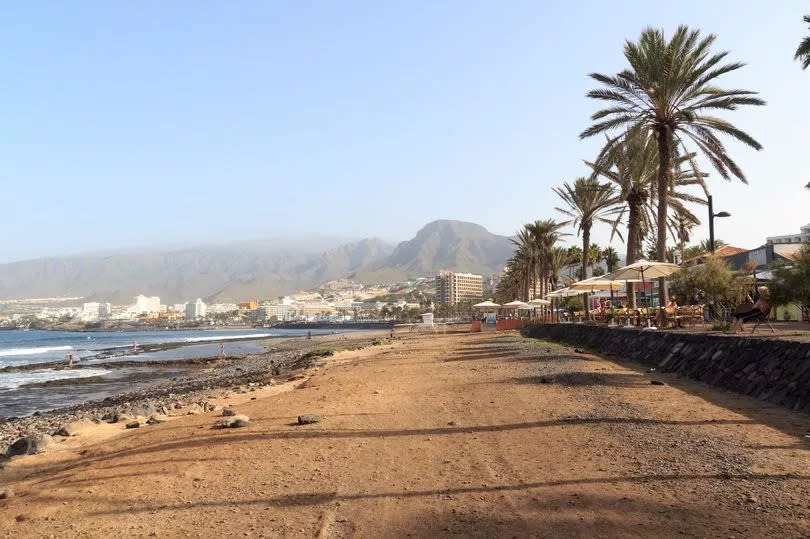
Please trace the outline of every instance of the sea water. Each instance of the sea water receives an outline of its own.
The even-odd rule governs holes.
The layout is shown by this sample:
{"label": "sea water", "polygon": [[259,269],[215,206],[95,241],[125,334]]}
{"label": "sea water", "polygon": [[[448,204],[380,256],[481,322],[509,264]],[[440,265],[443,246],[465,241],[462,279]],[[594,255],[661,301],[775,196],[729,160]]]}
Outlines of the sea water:
{"label": "sea water", "polygon": [[[219,356],[223,345],[226,355],[233,357],[264,351],[267,339],[275,338],[332,333],[326,330],[260,329],[156,331],[142,332],[84,332],[25,330],[0,331],[0,417],[19,416],[104,397],[185,372],[186,368],[174,366],[160,367],[150,363],[157,361]],[[120,361],[149,361],[150,365],[141,367],[109,368],[103,365]],[[143,352],[145,345],[171,345],[171,349]],[[82,367],[66,368],[69,354]]]}

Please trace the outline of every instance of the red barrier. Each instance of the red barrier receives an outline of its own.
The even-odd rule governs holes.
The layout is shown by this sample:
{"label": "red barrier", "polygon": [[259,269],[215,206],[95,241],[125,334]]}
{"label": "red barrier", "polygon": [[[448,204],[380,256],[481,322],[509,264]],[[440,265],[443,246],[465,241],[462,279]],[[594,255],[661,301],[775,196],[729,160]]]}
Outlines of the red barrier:
{"label": "red barrier", "polygon": [[473,320],[471,326],[471,332],[478,332],[482,331],[481,326],[481,321],[477,320]]}
{"label": "red barrier", "polygon": [[496,330],[513,330],[522,329],[524,326],[524,321],[520,319],[506,319],[504,320],[498,320],[496,323]]}

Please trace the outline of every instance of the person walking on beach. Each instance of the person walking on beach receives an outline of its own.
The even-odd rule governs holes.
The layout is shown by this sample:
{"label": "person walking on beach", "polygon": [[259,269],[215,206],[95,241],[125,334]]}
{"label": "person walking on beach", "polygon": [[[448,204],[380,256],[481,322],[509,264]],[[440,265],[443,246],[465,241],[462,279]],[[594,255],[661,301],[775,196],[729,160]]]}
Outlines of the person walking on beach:
{"label": "person walking on beach", "polygon": [[72,368],[74,364],[74,357],[72,353],[71,353],[67,355],[68,364],[68,368]]}

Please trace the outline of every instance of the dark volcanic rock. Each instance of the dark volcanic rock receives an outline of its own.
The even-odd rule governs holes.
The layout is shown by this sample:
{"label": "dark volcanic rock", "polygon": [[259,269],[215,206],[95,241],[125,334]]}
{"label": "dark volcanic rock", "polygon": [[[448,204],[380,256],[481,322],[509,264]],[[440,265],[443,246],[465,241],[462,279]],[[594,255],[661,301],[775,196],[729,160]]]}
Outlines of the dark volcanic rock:
{"label": "dark volcanic rock", "polygon": [[40,453],[46,449],[49,445],[53,443],[53,439],[50,435],[44,434],[39,435],[28,435],[20,438],[10,445],[6,452],[6,456],[9,457],[20,455],[28,455]]}
{"label": "dark volcanic rock", "polygon": [[139,421],[131,421],[126,424],[126,428],[129,429],[139,428],[141,425]]}

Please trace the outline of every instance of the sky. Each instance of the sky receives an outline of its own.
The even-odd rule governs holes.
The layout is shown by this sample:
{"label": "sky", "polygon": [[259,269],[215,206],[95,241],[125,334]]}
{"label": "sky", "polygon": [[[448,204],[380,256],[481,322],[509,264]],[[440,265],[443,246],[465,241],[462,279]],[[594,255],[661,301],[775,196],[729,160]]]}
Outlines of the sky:
{"label": "sky", "polygon": [[[602,141],[577,137],[600,104],[586,98],[592,71],[613,74],[626,66],[621,47],[648,25],[670,32],[682,22],[719,36],[714,49],[731,51],[730,60],[747,62],[746,67],[722,79],[723,86],[757,90],[769,104],[723,115],[764,144],[760,152],[729,142],[728,147],[749,178],[749,185],[709,177],[717,211],[730,211],[732,217],[716,221],[716,237],[743,247],[756,248],[769,235],[793,233],[810,221],[808,142],[810,138],[810,70],[804,72],[792,57],[801,38],[810,33],[801,17],[810,10],[806,2],[687,1],[676,2],[352,2],[22,2],[8,6],[0,23],[0,48],[3,52],[0,146],[0,227],[4,232],[0,261],[94,251],[313,235],[409,240],[424,223],[440,218],[473,221],[498,234],[513,234],[525,221],[560,217],[552,187],[586,174],[582,159],[593,159]],[[592,239],[606,245],[610,231],[596,226]],[[706,238],[704,226],[693,237]]]}

